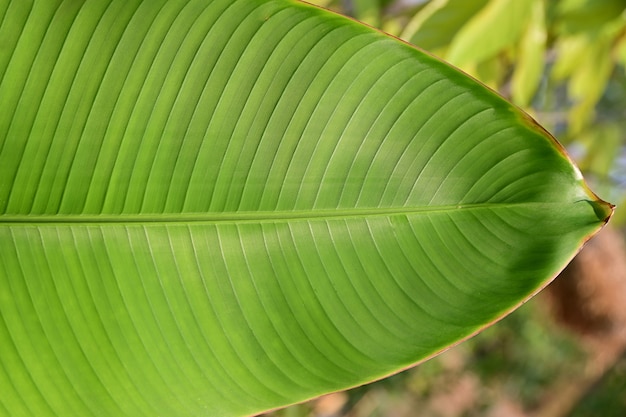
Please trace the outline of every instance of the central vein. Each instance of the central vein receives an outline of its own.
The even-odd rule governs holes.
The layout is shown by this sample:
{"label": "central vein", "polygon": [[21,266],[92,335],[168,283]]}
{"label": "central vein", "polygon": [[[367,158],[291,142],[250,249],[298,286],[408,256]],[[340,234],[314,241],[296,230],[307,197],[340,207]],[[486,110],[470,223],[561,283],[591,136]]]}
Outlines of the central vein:
{"label": "central vein", "polygon": [[435,213],[439,212],[456,212],[465,210],[510,208],[525,206],[544,206],[558,203],[489,203],[412,207],[349,208],[339,209],[321,209],[269,211],[218,212],[196,213],[157,213],[135,214],[81,214],[69,215],[65,214],[51,215],[0,215],[0,225],[21,224],[81,224],[116,223],[120,224],[129,223],[194,223],[198,222],[215,223],[249,222],[279,221],[371,217]]}

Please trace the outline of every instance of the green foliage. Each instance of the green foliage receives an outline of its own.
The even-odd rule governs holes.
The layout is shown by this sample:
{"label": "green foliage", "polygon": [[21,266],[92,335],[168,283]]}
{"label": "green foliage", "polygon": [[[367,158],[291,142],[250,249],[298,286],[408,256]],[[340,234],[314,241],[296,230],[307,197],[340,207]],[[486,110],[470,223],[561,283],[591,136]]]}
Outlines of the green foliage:
{"label": "green foliage", "polygon": [[[468,22],[463,25],[451,42],[445,57],[448,61],[458,66],[462,66],[471,63],[479,63],[491,58],[504,49],[518,42],[531,18],[533,1],[498,0],[489,2],[476,13]],[[489,28],[488,32],[484,28]]]}
{"label": "green foliage", "polygon": [[525,30],[519,41],[519,49],[516,58],[517,61],[511,79],[511,96],[514,102],[523,107],[528,107],[531,103],[534,96],[542,80],[544,71],[548,35],[547,31],[544,5],[541,0],[537,0],[532,3],[528,21]]}
{"label": "green foliage", "polygon": [[618,361],[613,368],[608,370],[606,375],[603,378],[596,386],[592,387],[592,391],[587,397],[585,401],[571,413],[570,417],[594,417],[598,415],[609,417],[618,417],[622,416],[626,407],[626,398],[624,394],[626,391],[626,356],[622,356],[621,360]]}
{"label": "green foliage", "polygon": [[487,4],[488,0],[475,1],[451,0],[446,1],[436,1],[428,2],[424,7],[408,24],[402,34],[404,39],[427,50],[435,51],[447,46],[457,37],[458,31],[469,19],[483,8]]}
{"label": "green foliage", "polygon": [[152,416],[247,415],[382,378],[424,360],[493,323],[545,286],[610,216],[613,208],[591,193],[559,144],[529,117],[490,90],[450,66],[394,38],[318,8],[288,0],[105,0],[67,1],[2,2],[3,52],[0,71],[0,130],[0,364],[0,416]]}

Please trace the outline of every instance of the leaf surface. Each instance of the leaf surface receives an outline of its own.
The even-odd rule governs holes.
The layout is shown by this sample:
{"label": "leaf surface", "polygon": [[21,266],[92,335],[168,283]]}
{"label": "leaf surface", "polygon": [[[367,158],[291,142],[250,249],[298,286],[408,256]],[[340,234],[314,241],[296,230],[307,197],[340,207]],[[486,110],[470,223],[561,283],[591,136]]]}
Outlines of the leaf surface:
{"label": "leaf surface", "polygon": [[420,362],[500,318],[548,283],[591,235],[605,223],[613,208],[593,195],[558,143],[518,109],[451,67],[395,39],[328,12],[293,1],[38,0],[0,2],[0,40],[0,252],[0,416],[214,416],[249,415],[383,377]]}

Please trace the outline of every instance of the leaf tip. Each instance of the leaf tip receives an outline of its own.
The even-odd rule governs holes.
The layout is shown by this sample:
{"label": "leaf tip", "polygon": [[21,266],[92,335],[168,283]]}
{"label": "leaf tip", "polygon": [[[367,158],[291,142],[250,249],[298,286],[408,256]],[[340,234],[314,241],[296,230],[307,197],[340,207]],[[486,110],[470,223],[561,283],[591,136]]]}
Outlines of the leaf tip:
{"label": "leaf tip", "polygon": [[616,206],[608,202],[599,199],[592,202],[593,209],[599,219],[601,219],[604,224],[608,223],[608,222],[614,213]]}

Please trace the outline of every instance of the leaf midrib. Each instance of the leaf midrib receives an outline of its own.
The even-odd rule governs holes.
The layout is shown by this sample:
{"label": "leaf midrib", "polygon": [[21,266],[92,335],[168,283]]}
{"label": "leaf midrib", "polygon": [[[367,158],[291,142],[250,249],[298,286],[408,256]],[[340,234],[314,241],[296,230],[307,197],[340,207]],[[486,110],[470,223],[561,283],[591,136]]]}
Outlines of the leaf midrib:
{"label": "leaf midrib", "polygon": [[[202,213],[168,213],[134,214],[71,215],[0,215],[0,225],[39,224],[111,224],[172,223],[228,223],[251,222],[269,222],[299,220],[312,220],[392,216],[396,215],[423,214],[465,211],[483,209],[506,209],[526,207],[545,208],[553,206],[561,206],[567,202],[527,202],[523,203],[483,203],[412,207],[330,209],[310,210],[299,210],[228,212]],[[580,200],[572,203],[591,202],[587,200]]]}

